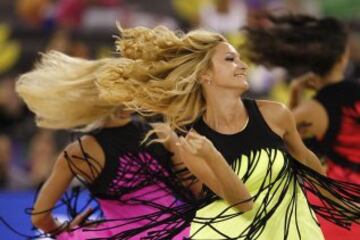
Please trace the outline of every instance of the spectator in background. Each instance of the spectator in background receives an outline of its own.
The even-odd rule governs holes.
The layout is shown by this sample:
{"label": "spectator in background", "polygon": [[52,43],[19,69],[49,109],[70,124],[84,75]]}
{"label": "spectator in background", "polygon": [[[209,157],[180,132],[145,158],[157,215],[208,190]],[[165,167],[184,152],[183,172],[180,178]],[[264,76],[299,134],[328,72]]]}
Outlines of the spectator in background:
{"label": "spectator in background", "polygon": [[11,30],[10,26],[4,23],[0,23],[0,53],[1,51],[0,58],[0,77],[4,77],[4,74],[8,73],[15,66],[19,59],[21,54],[22,50],[21,46],[19,42],[10,38],[11,32]]}
{"label": "spectator in background", "polygon": [[52,35],[48,44],[46,48],[46,51],[53,50],[59,51],[70,55],[75,57],[90,58],[90,51],[86,44],[77,36],[76,31],[73,31],[68,29],[62,28],[58,28]]}
{"label": "spectator in background", "polygon": [[246,24],[247,14],[247,7],[244,0],[215,0],[212,4],[208,4],[203,6],[200,10],[200,14],[199,25],[209,30],[216,31],[225,35],[235,33],[237,33],[240,28]]}
{"label": "spectator in background", "polygon": [[1,79],[0,84],[0,126],[1,144],[4,144],[0,147],[1,153],[2,169],[7,172],[4,178],[8,179],[4,187],[14,189],[18,189],[27,188],[33,186],[29,180],[29,173],[26,168],[29,162],[26,162],[27,146],[29,143],[29,139],[35,131],[33,122],[31,119],[31,114],[16,94],[14,90],[15,79],[12,75],[8,75],[8,77]]}
{"label": "spectator in background", "polygon": [[41,29],[50,27],[51,28],[53,24],[53,13],[54,7],[55,2],[51,0],[17,0],[16,2],[15,9],[16,15],[22,19],[22,21],[26,23],[26,26],[36,29]]}
{"label": "spectator in background", "polygon": [[57,154],[55,140],[53,131],[40,129],[32,138],[30,142],[27,156],[28,155],[26,160],[30,167],[29,178],[31,182],[31,186],[36,187],[43,183],[49,176],[54,163],[55,158]]}
{"label": "spectator in background", "polygon": [[0,189],[8,187],[9,183],[10,161],[11,161],[11,143],[9,137],[5,135],[1,134],[0,137]]}
{"label": "spectator in background", "polygon": [[[70,28],[77,28],[81,26],[83,19],[84,15],[89,7],[95,6],[108,8],[112,8],[116,7],[121,6],[122,2],[121,0],[95,0],[91,1],[85,0],[59,0],[56,9],[55,17],[60,26]],[[115,19],[111,20],[114,21]]]}
{"label": "spectator in background", "polygon": [[180,25],[183,30],[189,30],[197,26],[199,26],[199,21],[200,21],[199,17],[200,9],[204,7],[205,5],[210,4],[212,0],[172,0],[171,2],[174,10],[179,22],[180,22]]}

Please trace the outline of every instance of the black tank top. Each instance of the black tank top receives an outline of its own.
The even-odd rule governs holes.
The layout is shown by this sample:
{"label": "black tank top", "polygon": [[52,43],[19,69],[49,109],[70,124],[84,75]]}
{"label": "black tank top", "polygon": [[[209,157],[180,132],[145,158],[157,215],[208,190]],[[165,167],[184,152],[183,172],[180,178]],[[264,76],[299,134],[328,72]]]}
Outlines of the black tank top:
{"label": "black tank top", "polygon": [[206,136],[223,155],[230,165],[235,159],[242,155],[248,155],[252,151],[267,148],[279,149],[284,150],[284,144],[282,139],[272,131],[265,121],[259,109],[255,100],[249,99],[242,99],[249,117],[249,120],[245,128],[240,132],[233,134],[221,134],[212,129],[200,118],[192,127],[200,134]]}
{"label": "black tank top", "polygon": [[317,152],[321,152],[330,160],[341,166],[360,173],[360,85],[354,82],[346,81],[341,81],[341,82],[327,86],[319,91],[314,98],[316,100],[324,107],[328,115],[329,121],[328,128],[323,138],[323,139],[316,141],[318,142],[311,147]]}
{"label": "black tank top", "polygon": [[[170,171],[171,167],[171,162],[170,160],[171,154],[160,144],[155,143],[148,146],[141,143],[148,131],[151,130],[151,126],[139,120],[136,119],[123,126],[119,127],[113,127],[100,129],[90,133],[96,140],[103,150],[105,157],[105,163],[103,169],[95,180],[88,186],[93,195],[97,197],[110,199],[113,198],[118,198],[122,195],[128,193],[144,186],[150,183],[151,179],[155,181],[151,175],[158,171],[166,175],[165,171]],[[114,179],[126,179],[127,184],[119,185],[113,184]],[[138,174],[128,178],[124,174],[131,174],[135,167]],[[150,164],[157,166],[151,172],[147,169]],[[121,157],[124,161],[119,161]]]}

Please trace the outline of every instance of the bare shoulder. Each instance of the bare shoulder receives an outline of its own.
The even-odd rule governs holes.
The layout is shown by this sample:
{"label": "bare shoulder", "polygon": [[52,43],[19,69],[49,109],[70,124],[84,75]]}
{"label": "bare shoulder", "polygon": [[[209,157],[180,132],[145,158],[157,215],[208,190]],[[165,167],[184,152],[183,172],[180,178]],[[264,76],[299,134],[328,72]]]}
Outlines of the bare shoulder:
{"label": "bare shoulder", "polygon": [[281,120],[282,118],[286,118],[290,117],[291,113],[290,109],[284,104],[279,102],[267,100],[256,100],[256,102],[258,106],[260,111],[263,115],[265,118],[269,118],[275,120]]}
{"label": "bare shoulder", "polygon": [[318,138],[322,138],[326,132],[328,128],[329,122],[329,116],[326,110],[323,105],[319,102],[310,98],[309,100],[304,101],[298,106],[292,110],[293,116],[294,114],[296,124],[301,127],[302,125],[306,126],[306,135],[314,135],[318,137]]}
{"label": "bare shoulder", "polygon": [[292,119],[293,117],[291,112],[287,106],[285,104],[273,101],[267,100],[256,100],[256,102],[258,106],[260,111],[269,127],[277,134],[282,137],[285,133],[287,129],[287,127],[289,123]]}
{"label": "bare shoulder", "polygon": [[[100,145],[93,136],[87,135],[83,135],[79,141],[75,141],[69,144],[60,155],[58,160],[60,165],[69,169],[75,174],[78,174],[83,177],[90,182],[94,180],[100,172],[104,166],[105,162],[105,155],[103,150]],[[95,176],[94,173],[98,173]]]}
{"label": "bare shoulder", "polygon": [[103,151],[101,147],[94,137],[90,135],[84,135],[77,141],[75,141],[69,144],[64,150],[64,152],[67,152],[70,156],[73,155],[80,156],[84,154],[85,153],[91,156],[99,156],[103,154]]}
{"label": "bare shoulder", "polygon": [[274,101],[268,100],[256,100],[256,102],[260,110],[272,110],[283,111],[287,109],[288,109],[286,105],[282,103]]}
{"label": "bare shoulder", "polygon": [[311,99],[304,101],[298,106],[293,110],[294,114],[295,114],[302,118],[309,118],[313,117],[318,118],[320,113],[321,114],[323,118],[325,113],[325,115],[327,114],[325,109],[323,105],[319,102],[315,100]]}

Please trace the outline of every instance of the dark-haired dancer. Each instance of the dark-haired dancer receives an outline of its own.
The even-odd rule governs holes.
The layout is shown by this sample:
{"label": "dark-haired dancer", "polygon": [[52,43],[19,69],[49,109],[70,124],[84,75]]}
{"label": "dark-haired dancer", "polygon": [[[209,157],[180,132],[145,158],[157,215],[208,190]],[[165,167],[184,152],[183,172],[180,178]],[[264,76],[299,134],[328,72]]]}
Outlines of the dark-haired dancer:
{"label": "dark-haired dancer", "polygon": [[[312,145],[315,151],[323,154],[326,161],[328,177],[338,180],[360,184],[360,85],[349,79],[344,78],[349,56],[348,41],[348,32],[346,26],[339,21],[331,17],[320,19],[304,15],[288,15],[279,17],[271,16],[266,17],[267,26],[247,27],[247,48],[251,61],[268,66],[280,66],[285,68],[294,79],[291,83],[289,106],[294,114],[298,128],[304,138],[315,137],[316,141]],[[360,225],[354,225],[350,232],[329,223],[320,218],[321,225],[325,235],[326,239],[357,239],[360,235]],[[315,90],[317,94],[311,99],[304,100],[304,90],[308,88]]]}

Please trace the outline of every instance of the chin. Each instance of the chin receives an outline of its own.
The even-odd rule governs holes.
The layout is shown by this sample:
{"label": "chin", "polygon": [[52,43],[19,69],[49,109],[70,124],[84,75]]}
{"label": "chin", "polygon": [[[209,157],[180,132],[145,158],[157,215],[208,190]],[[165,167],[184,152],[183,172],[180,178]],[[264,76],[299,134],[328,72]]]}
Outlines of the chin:
{"label": "chin", "polygon": [[230,89],[233,89],[231,90],[237,93],[235,94],[241,96],[243,94],[249,89],[249,85],[245,84],[240,84],[242,85],[237,84],[236,86],[231,86]]}
{"label": "chin", "polygon": [[247,81],[245,81],[239,84],[237,84],[236,88],[243,91],[243,92],[248,90],[249,89],[249,85]]}
{"label": "chin", "polygon": [[221,87],[225,89],[229,89],[228,90],[239,92],[237,93],[241,94],[245,92],[249,89],[249,85],[247,81],[240,81],[242,82],[237,82],[235,85],[234,83],[220,86],[218,87]]}

